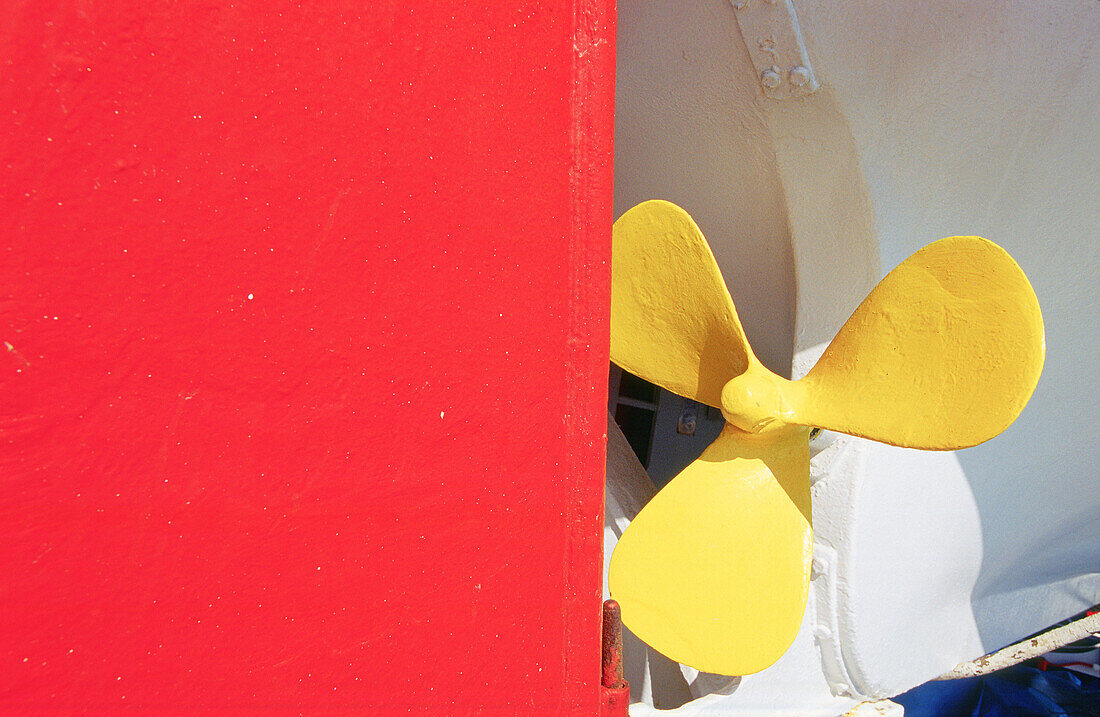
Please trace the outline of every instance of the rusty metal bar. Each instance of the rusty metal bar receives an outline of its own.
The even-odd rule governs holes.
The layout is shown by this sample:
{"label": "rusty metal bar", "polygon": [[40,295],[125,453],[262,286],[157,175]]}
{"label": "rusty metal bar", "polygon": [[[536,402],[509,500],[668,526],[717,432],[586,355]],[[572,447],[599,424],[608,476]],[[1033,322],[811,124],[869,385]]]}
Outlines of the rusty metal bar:
{"label": "rusty metal bar", "polygon": [[601,708],[601,717],[628,717],[629,695],[629,685],[623,676],[623,647],[621,609],[616,600],[606,600],[603,605],[602,635],[601,684],[602,699]]}

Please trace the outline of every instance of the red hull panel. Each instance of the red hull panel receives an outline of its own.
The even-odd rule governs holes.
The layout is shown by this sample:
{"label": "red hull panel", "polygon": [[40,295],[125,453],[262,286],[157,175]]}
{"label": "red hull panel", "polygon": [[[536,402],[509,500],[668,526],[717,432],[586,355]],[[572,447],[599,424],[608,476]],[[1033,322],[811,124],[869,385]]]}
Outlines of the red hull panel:
{"label": "red hull panel", "polygon": [[349,709],[373,711],[596,713],[600,697],[600,555],[611,182],[614,5],[595,0],[568,4],[501,2],[450,9],[439,3],[121,3],[16,2],[0,11],[3,131],[0,395],[3,492],[0,496],[0,709]]}

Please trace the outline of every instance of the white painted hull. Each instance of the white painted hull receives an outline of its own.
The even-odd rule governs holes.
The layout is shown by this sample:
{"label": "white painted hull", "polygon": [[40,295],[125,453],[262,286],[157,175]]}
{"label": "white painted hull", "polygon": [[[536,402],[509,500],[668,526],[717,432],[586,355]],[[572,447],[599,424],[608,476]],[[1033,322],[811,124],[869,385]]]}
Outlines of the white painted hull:
{"label": "white painted hull", "polygon": [[803,629],[791,651],[775,667],[741,681],[732,694],[689,704],[683,714],[779,713],[838,714],[861,699],[894,695],[1100,601],[1100,512],[1097,356],[1100,352],[1100,304],[1095,297],[1100,271],[1100,204],[1098,114],[1100,103],[1100,5],[1094,2],[962,2],[942,4],[795,1],[806,47],[821,89],[802,98],[766,99],[730,3],[665,3],[642,0],[620,4],[616,171],[616,214],[647,198],[668,198],[691,212],[711,242],[754,349],[776,372],[802,374],[876,280],[920,246],[944,236],[975,233],[994,240],[1015,257],[1036,287],[1047,327],[1047,364],[1029,407],[1008,431],[983,446],[956,453],[921,453],[845,438],[815,458],[814,517],[819,564]]}

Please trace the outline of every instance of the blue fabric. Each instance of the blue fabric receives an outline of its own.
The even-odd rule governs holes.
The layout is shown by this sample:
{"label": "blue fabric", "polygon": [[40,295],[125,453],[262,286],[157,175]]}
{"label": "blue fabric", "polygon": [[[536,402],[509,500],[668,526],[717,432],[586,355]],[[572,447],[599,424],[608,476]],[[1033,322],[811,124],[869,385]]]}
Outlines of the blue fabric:
{"label": "blue fabric", "polygon": [[905,707],[905,717],[1100,717],[1100,679],[1067,670],[1054,668],[1044,671],[1025,663],[989,675],[959,680],[926,683],[892,699]]}

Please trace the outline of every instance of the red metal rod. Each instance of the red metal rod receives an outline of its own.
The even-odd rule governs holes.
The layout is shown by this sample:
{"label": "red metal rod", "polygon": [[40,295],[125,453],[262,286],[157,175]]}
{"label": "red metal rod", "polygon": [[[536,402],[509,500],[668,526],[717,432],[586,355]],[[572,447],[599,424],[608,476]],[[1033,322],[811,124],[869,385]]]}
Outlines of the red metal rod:
{"label": "red metal rod", "polygon": [[613,600],[606,600],[603,606],[602,635],[601,686],[602,695],[601,712],[602,717],[628,717],[628,708],[630,699],[628,682],[624,679],[623,662],[623,645],[621,611],[619,604]]}
{"label": "red metal rod", "polygon": [[603,607],[602,650],[602,683],[604,687],[616,689],[622,687],[623,681],[623,645],[621,615],[621,609],[616,600],[606,600]]}

